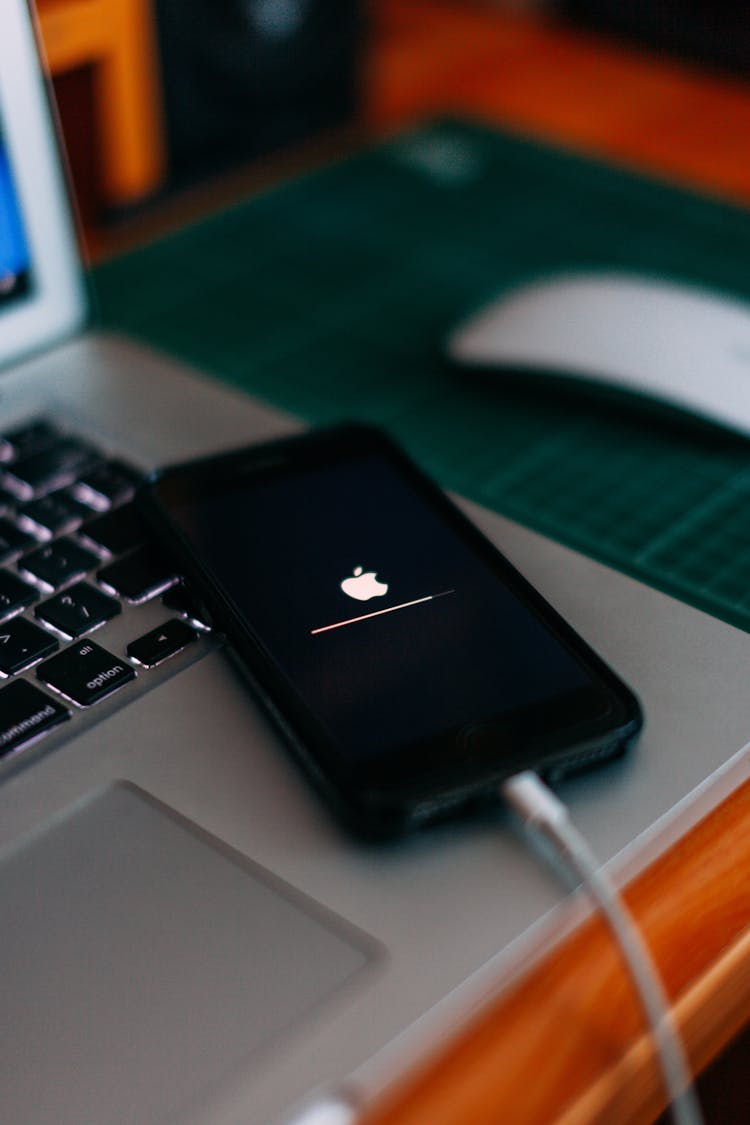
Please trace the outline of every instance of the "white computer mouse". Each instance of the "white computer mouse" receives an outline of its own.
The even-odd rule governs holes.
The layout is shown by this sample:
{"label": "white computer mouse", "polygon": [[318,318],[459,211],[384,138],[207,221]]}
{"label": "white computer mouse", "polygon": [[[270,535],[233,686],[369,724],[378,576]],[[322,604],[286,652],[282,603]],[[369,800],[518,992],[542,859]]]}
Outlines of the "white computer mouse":
{"label": "white computer mouse", "polygon": [[553,275],[510,291],[456,328],[446,343],[450,360],[479,370],[530,369],[638,393],[750,436],[750,304],[696,287],[639,276],[607,272]]}

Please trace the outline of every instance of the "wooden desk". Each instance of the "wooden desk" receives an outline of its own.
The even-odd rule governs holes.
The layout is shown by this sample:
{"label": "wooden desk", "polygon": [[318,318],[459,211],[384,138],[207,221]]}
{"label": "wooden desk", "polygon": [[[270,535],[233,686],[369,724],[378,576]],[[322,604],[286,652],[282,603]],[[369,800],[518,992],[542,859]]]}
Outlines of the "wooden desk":
{"label": "wooden desk", "polygon": [[[377,6],[376,39],[367,70],[371,124],[378,131],[443,110],[468,110],[503,125],[746,204],[750,202],[750,167],[744,157],[750,129],[750,86],[534,18],[492,13],[488,7],[420,0],[384,0]],[[595,919],[564,943],[514,987],[492,1003],[435,1056],[364,1116],[364,1125],[495,1125],[500,1119],[517,1125],[652,1122],[663,1107],[662,1085],[634,998],[608,933]],[[695,1069],[703,1069],[746,1021],[750,991],[750,789],[745,785],[632,884],[626,896],[660,967]]]}
{"label": "wooden desk", "polygon": [[499,13],[490,2],[462,0],[377,0],[374,6],[373,41],[367,60],[366,102],[369,122],[376,131],[391,130],[410,120],[423,119],[441,111],[469,112],[503,126],[742,203],[750,203],[750,164],[745,157],[750,130],[750,84],[569,27],[548,18]]}

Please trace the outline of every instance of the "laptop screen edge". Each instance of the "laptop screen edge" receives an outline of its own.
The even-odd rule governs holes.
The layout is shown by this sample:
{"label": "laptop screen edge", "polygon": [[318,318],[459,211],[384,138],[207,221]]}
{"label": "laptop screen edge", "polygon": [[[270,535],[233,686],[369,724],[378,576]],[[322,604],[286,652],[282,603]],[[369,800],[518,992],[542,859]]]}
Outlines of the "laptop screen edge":
{"label": "laptop screen edge", "polygon": [[25,0],[4,0],[0,41],[0,123],[16,193],[18,207],[29,250],[30,278],[29,292],[0,310],[0,368],[60,341],[78,331],[86,321],[88,310],[87,296],[53,116],[39,54],[32,10]]}

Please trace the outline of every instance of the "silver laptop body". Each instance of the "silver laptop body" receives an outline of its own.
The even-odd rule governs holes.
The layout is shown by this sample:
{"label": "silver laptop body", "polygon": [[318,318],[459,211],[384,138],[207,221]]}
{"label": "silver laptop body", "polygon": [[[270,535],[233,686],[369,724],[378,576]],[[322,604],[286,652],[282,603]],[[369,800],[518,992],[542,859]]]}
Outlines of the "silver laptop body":
{"label": "silver laptop body", "polygon": [[[164,605],[164,588],[127,599],[104,622],[71,637],[44,605],[83,584],[112,599],[112,584],[99,577],[120,555],[87,533],[86,525],[110,511],[108,497],[63,475],[48,486],[90,509],[62,531],[67,541],[97,557],[85,573],[54,590],[23,559],[56,541],[31,516],[23,521],[24,547],[8,554],[2,569],[35,590],[35,599],[0,615],[0,659],[26,621],[55,648],[0,680],[0,906],[2,911],[0,1113],[9,1125],[166,1122],[257,1125],[292,1120],[333,1090],[368,1099],[576,921],[585,904],[563,896],[503,820],[447,826],[388,848],[365,847],[341,835],[226,660],[221,642],[184,608]],[[0,22],[0,126],[5,245],[0,240],[0,446],[9,520],[36,499],[13,474],[20,455],[12,438],[43,417],[64,440],[91,442],[102,456],[141,469],[289,432],[300,423],[129,342],[84,331],[87,304],[31,21],[24,0],[4,0]],[[648,730],[633,760],[568,787],[579,821],[606,860],[618,853],[617,871],[632,872],[744,773],[749,704],[739,675],[749,647],[745,635],[474,507],[483,528],[639,691],[647,706]],[[150,668],[127,653],[132,642],[155,634],[176,619],[193,631],[190,642]],[[78,688],[69,689],[58,664],[50,684],[39,669],[70,652],[77,659]],[[716,673],[716,690],[695,703],[707,659]],[[81,686],[80,661],[96,654],[96,671]],[[668,811],[701,784],[703,796]]]}

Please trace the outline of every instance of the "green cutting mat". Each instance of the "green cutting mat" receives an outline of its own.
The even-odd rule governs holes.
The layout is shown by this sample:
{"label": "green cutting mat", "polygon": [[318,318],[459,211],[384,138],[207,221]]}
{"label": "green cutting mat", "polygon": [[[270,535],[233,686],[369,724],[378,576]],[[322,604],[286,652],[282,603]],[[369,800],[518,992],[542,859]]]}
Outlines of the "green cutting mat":
{"label": "green cutting mat", "polygon": [[453,323],[504,287],[553,269],[617,266],[695,280],[750,298],[750,213],[564,153],[466,123],[445,121],[283,186],[98,269],[96,279],[103,321],[197,364],[221,378],[318,423],[352,416],[385,424],[442,484],[750,630],[750,442],[574,393],[544,393],[529,383],[492,384],[457,378],[441,360],[441,342]]}

